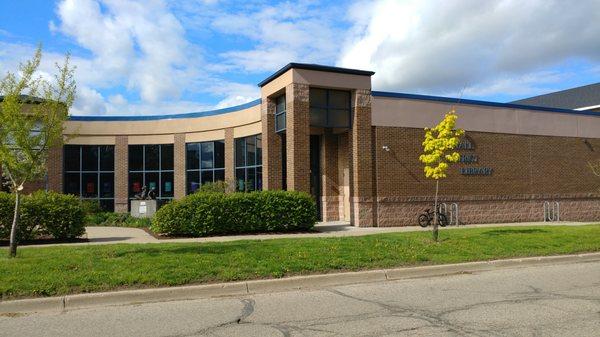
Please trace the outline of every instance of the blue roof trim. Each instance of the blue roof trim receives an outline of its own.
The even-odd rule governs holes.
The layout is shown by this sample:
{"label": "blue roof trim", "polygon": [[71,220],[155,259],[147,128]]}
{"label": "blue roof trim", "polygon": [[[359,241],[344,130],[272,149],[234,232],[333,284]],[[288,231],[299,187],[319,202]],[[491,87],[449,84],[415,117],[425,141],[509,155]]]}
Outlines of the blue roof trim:
{"label": "blue roof trim", "polygon": [[258,84],[259,87],[262,87],[292,68],[296,69],[300,69],[320,71],[348,74],[366,76],[372,76],[376,72],[363,70],[320,65],[318,64],[294,63],[290,63],[285,66],[274,73]]}
{"label": "blue roof trim", "polygon": [[194,118],[211,116],[223,114],[242,110],[253,107],[261,103],[261,99],[259,99],[240,105],[221,109],[199,112],[183,113],[179,114],[163,115],[133,116],[70,116],[69,121],[143,121],[162,120],[177,119]]}
{"label": "blue roof trim", "polygon": [[600,113],[591,111],[583,111],[567,109],[554,108],[508,103],[504,103],[485,101],[466,99],[452,98],[448,97],[413,94],[389,92],[377,91],[372,91],[372,96],[377,97],[383,97],[398,98],[433,101],[460,104],[469,104],[486,106],[507,108],[518,109],[522,109],[538,111],[553,112],[574,114],[583,115],[600,116]]}

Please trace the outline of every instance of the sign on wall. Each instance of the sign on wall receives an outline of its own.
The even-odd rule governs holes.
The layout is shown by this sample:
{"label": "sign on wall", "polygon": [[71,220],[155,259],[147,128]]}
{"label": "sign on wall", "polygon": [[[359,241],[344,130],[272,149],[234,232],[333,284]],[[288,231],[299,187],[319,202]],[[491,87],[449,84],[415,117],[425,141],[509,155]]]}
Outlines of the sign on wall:
{"label": "sign on wall", "polygon": [[473,175],[488,176],[492,174],[493,170],[492,168],[488,167],[472,166],[477,164],[479,160],[479,157],[477,153],[475,153],[476,148],[475,143],[470,137],[464,136],[460,141],[457,148],[460,152],[460,156],[459,163],[468,165],[469,166],[459,168],[460,175],[467,175],[471,176]]}

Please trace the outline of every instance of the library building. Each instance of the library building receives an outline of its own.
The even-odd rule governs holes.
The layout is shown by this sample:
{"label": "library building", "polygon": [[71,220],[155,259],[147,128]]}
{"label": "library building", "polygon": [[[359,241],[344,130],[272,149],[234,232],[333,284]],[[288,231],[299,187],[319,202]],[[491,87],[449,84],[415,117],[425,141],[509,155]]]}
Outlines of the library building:
{"label": "library building", "polygon": [[425,127],[435,126],[449,110],[455,109],[458,116],[457,126],[466,131],[458,147],[461,160],[450,166],[448,176],[440,182],[440,203],[453,224],[541,221],[591,221],[600,219],[600,179],[589,165],[600,160],[600,83],[506,103],[501,103],[371,90],[371,78],[374,72],[310,64],[291,63],[259,83],[261,98],[242,105],[213,111],[141,116],[71,116],[65,126],[67,144],[50,152],[47,180],[28,186],[28,190],[44,188],[98,201],[105,210],[127,213],[133,198],[144,186],[155,191],[159,205],[195,192],[205,182],[225,181],[239,191],[271,190],[278,189],[303,191],[315,197],[321,221],[346,221],[355,226],[380,227],[417,225],[420,213],[434,204],[435,182],[425,178],[420,160]]}

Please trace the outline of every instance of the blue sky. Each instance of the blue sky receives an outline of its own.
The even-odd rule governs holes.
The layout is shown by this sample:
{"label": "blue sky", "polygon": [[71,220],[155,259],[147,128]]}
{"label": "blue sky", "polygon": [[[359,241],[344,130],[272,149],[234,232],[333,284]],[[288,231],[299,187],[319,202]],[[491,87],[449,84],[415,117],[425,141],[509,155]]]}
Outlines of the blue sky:
{"label": "blue sky", "polygon": [[65,52],[70,52],[77,67],[78,98],[72,113],[80,115],[103,115],[162,114],[198,111],[236,105],[258,98],[257,83],[289,62],[315,63],[373,70],[373,90],[379,90],[451,96],[504,102],[600,81],[600,0],[568,2],[559,0],[497,1],[462,0],[305,1],[133,0],[0,0],[0,73],[16,69],[17,65],[31,56],[38,42],[44,45],[44,61],[40,70],[42,74],[52,73],[54,62],[60,62]]}

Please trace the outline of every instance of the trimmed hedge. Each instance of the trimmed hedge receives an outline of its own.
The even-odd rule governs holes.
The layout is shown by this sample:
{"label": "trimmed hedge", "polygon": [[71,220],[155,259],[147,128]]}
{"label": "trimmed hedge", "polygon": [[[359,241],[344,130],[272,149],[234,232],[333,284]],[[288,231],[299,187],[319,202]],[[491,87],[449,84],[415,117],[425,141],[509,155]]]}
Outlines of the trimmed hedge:
{"label": "trimmed hedge", "polygon": [[[33,239],[40,235],[45,236],[50,236],[56,239],[72,239],[81,236],[85,233],[85,213],[81,203],[77,197],[70,195],[66,195],[54,192],[39,191],[29,195],[21,196],[20,218],[18,240],[20,241]],[[14,195],[0,192],[0,239],[9,239],[12,225],[14,208]]]}
{"label": "trimmed hedge", "polygon": [[207,192],[194,193],[182,199],[173,201],[161,207],[157,212],[152,221],[151,231],[168,236],[188,236],[192,237],[249,233],[278,232],[303,231],[312,229],[317,220],[317,211],[315,202],[311,196],[305,193],[290,191],[259,191],[247,193],[240,192],[227,194],[223,193]]}

